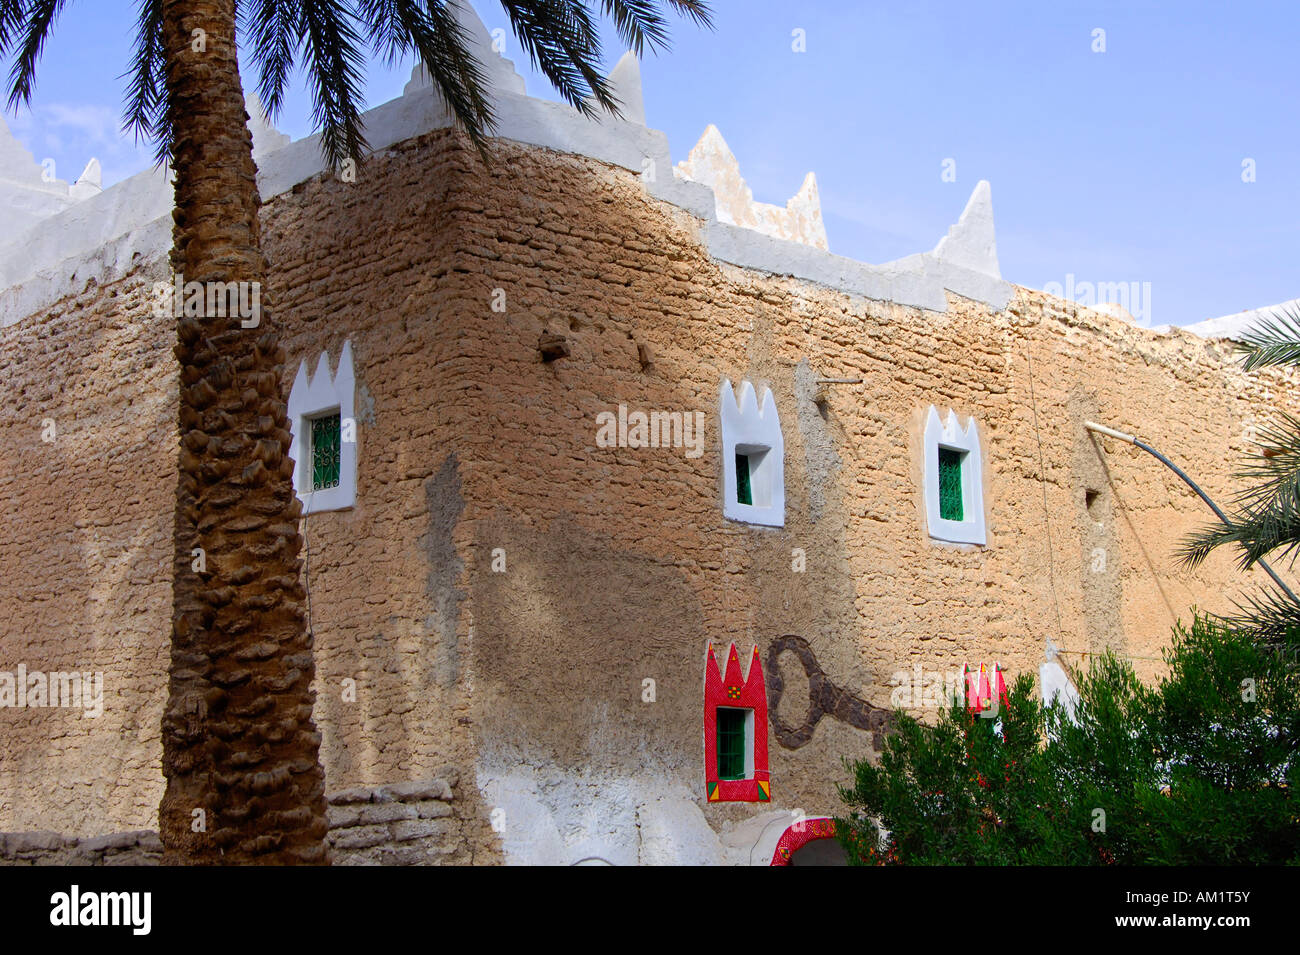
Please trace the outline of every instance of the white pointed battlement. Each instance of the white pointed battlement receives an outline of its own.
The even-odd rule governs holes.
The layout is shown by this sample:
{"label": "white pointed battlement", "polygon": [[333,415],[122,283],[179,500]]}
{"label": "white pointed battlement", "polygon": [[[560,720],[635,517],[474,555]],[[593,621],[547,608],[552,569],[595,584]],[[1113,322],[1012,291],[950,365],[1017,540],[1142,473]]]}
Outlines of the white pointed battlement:
{"label": "white pointed battlement", "polygon": [[620,106],[620,119],[642,126],[646,126],[646,120],[642,90],[639,60],[633,52],[627,50],[607,76],[607,85]]}
{"label": "white pointed battlement", "polygon": [[52,158],[38,163],[33,155],[12,134],[4,122],[0,119],[0,214],[0,245],[16,237],[40,221],[56,215],[81,200],[97,194],[100,190],[100,166],[98,160],[91,159],[75,185],[57,177]]}
{"label": "white pointed battlement", "polygon": [[720,222],[751,229],[774,238],[796,242],[823,250],[828,249],[815,176],[811,171],[807,174],[800,188],[784,207],[755,201],[751,190],[740,172],[738,161],[715,125],[710,124],[684,161],[674,167],[674,173],[681,178],[709,186],[714,192],[717,218]]}
{"label": "white pointed battlement", "polygon": [[596,111],[596,121],[601,123],[622,121],[644,127],[646,122],[639,61],[634,53],[626,51],[606,77],[606,87],[620,107],[616,117],[606,112],[593,97],[586,97],[584,104]]}
{"label": "white pointed battlement", "polygon": [[935,258],[956,264],[980,273],[996,276],[1000,276],[1000,268],[998,263],[990,183],[986,180],[981,180],[974,189],[958,221],[939,242],[932,253]]}
{"label": "white pointed battlement", "polygon": [[[520,96],[526,95],[524,81],[514,67],[514,63],[497,50],[515,39],[504,27],[490,33],[467,0],[451,0],[448,6],[455,17],[466,40],[467,47],[482,68],[493,98],[502,93]],[[432,88],[434,82],[422,63],[417,63],[403,92],[404,96],[419,90]]]}
{"label": "white pointed battlement", "polygon": [[91,197],[99,194],[102,190],[102,173],[101,166],[97,158],[92,158],[76,181],[70,188],[70,196],[74,201]]}
{"label": "white pointed battlement", "polygon": [[728,519],[768,526],[784,526],[784,445],[779,418],[771,390],[764,386],[761,401],[750,381],[742,381],[738,397],[729,379],[724,379],[720,391],[720,422],[723,457],[723,513]]}
{"label": "white pointed battlement", "polygon": [[246,92],[245,99],[246,111],[249,117],[248,123],[253,142],[253,157],[255,162],[259,162],[272,153],[288,145],[291,141],[290,137],[277,129],[271,121],[257,94],[253,92]]}

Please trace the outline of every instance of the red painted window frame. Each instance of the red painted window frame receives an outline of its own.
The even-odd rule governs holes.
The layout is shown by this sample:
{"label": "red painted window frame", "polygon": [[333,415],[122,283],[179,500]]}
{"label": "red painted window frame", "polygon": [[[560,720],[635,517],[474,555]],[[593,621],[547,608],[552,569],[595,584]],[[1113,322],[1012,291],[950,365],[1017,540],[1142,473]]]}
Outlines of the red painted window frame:
{"label": "red painted window frame", "polygon": [[[739,656],[734,643],[729,645],[725,675],[720,672],[711,642],[707,649],[704,694],[704,735],[706,795],[707,802],[771,802],[768,756],[768,720],[765,681],[758,648],[754,646],[747,675],[742,679]],[[719,780],[717,761],[717,712],[719,708],[749,709],[753,710],[753,777],[741,780]]]}

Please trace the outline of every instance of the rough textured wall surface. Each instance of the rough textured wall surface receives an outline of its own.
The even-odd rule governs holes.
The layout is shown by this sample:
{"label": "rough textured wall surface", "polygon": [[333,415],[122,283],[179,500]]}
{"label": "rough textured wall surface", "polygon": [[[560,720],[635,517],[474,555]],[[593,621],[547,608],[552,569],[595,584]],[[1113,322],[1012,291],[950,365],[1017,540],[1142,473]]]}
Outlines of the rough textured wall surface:
{"label": "rough textured wall surface", "polygon": [[[321,177],[303,184],[265,206],[266,249],[273,265],[272,288],[289,360],[281,383],[286,395],[301,360],[312,370],[323,350],[335,369],[344,342],[350,340],[355,358],[357,397],[358,497],[353,509],[312,514],[305,519],[307,581],[317,661],[317,722],[323,736],[322,757],[330,787],[366,786],[428,777],[445,765],[473,766],[469,655],[472,630],[462,610],[470,586],[463,567],[464,461],[459,455],[465,397],[474,387],[455,315],[464,273],[457,221],[466,203],[464,168],[471,155],[451,133],[435,132],[386,151],[366,162],[354,183]],[[487,817],[481,811],[465,832],[477,861],[490,860],[494,845]],[[463,799],[471,817],[478,806],[472,786]]]}
{"label": "rough textured wall surface", "polygon": [[[454,793],[460,774],[454,767],[444,767],[441,776],[369,788],[359,787],[328,794],[328,844],[334,865],[433,865],[469,863],[473,859],[460,835],[463,822]],[[84,839],[44,831],[0,833],[0,866],[45,865],[103,866],[162,864],[162,845],[155,830],[116,833]]]}
{"label": "rough textured wall surface", "polygon": [[[453,327],[443,322],[458,274],[449,222],[465,152],[445,133],[436,133],[371,159],[357,184],[317,178],[264,205],[264,240],[273,265],[269,287],[290,359],[281,384],[287,395],[298,365],[328,351],[332,368],[349,338],[357,358],[359,454],[365,489],[353,510],[312,515],[304,521],[306,568],[317,661],[317,718],[329,786],[348,787],[426,778],[446,764],[472,765],[466,699],[468,628],[459,611],[465,592],[458,542],[462,476],[454,451],[458,400],[467,386]],[[104,713],[95,720],[65,710],[1,709],[6,745],[0,752],[0,829],[43,829],[87,835],[154,826],[161,789],[159,726],[164,689],[171,584],[166,573],[176,438],[171,324],[150,314],[153,271],[86,294],[0,332],[0,502],[6,525],[0,540],[0,669],[103,669],[106,686]],[[493,842],[486,815],[475,824],[479,848],[490,857]],[[42,442],[44,418],[56,420],[57,440]]]}
{"label": "rough textured wall surface", "polygon": [[161,864],[162,844],[156,832],[151,830],[114,833],[83,839],[45,831],[0,833],[0,866],[133,866]]}
{"label": "rough textured wall surface", "polygon": [[162,792],[160,724],[164,694],[170,612],[170,507],[175,483],[175,369],[170,354],[170,328],[151,315],[151,282],[163,273],[149,268],[109,287],[90,286],[43,314],[0,330],[0,671],[102,673],[102,713],[93,717],[87,707],[0,707],[0,829],[40,829],[88,835],[154,826]]}
{"label": "rough textured wall surface", "polygon": [[[1194,606],[1223,611],[1240,588],[1257,582],[1236,574],[1226,553],[1192,573],[1175,566],[1174,547],[1210,515],[1174,476],[1131,446],[1099,446],[1081,424],[1088,417],[1147,435],[1226,501],[1252,413],[1283,398],[1281,387],[1237,372],[1222,346],[1176,332],[1165,337],[1025,289],[1001,313],[953,295],[947,313],[924,312],[718,264],[700,251],[696,220],[646,198],[636,177],[578,157],[518,149],[488,172],[475,163],[471,189],[483,210],[469,221],[464,351],[480,361],[475,400],[466,403],[463,452],[475,647],[475,706],[483,794],[523,818],[502,837],[508,859],[569,860],[598,851],[626,860],[657,857],[655,808],[673,800],[671,828],[706,821],[721,837],[768,808],[834,813],[841,757],[869,754],[871,733],[822,717],[807,745],[792,750],[770,739],[773,806],[704,804],[701,759],[701,687],[706,643],[769,646],[786,633],[806,638],[828,680],[878,705],[888,705],[894,673],[997,662],[1014,672],[1034,672],[1049,636],[1077,664],[1108,645],[1134,657],[1140,673],[1153,678],[1172,625]],[[778,530],[722,519],[718,388],[724,377],[773,388],[785,438],[786,524]],[[983,548],[937,544],[926,534],[921,487],[922,419],[930,404],[976,418],[983,443],[989,540]],[[596,416],[622,405],[645,411],[704,411],[707,429],[702,457],[672,448],[599,447]],[[786,688],[777,715],[791,728],[807,720],[808,680],[793,653],[776,660]],[[567,336],[569,356],[543,363],[536,344],[543,331]],[[831,385],[823,408],[813,403],[815,377],[863,378],[860,385]],[[495,288],[505,289],[509,310],[498,316],[487,307]],[[507,554],[505,573],[489,569],[494,547]],[[655,703],[642,699],[646,678],[656,681]],[[807,555],[803,573],[792,570],[795,547]]]}
{"label": "rough textured wall surface", "polygon": [[459,817],[453,790],[459,780],[459,772],[453,768],[444,768],[442,776],[372,788],[353,788],[329,795],[328,815],[330,830],[327,837],[333,865],[418,865],[465,864],[472,861],[472,854],[459,835],[464,819]]}
{"label": "rough textured wall surface", "polygon": [[[272,295],[290,358],[281,384],[286,395],[298,366],[351,341],[356,360],[359,460],[356,508],[312,515],[304,522],[323,757],[331,790],[433,778],[446,764],[462,767],[450,856],[461,861],[758,862],[793,815],[834,813],[842,757],[870,754],[872,734],[825,715],[798,749],[770,739],[773,803],[709,805],[703,800],[702,685],[706,644],[770,647],[785,634],[805,638],[826,678],[847,692],[884,707],[896,672],[996,661],[1014,672],[1034,672],[1049,636],[1073,663],[1109,645],[1133,656],[1149,679],[1174,621],[1195,606],[1221,611],[1248,581],[1221,554],[1193,574],[1174,565],[1174,545],[1208,514],[1173,476],[1133,447],[1099,446],[1081,427],[1085,417],[1144,434],[1225,501],[1253,412],[1292,400],[1284,380],[1240,375],[1221,346],[1177,332],[1165,337],[1023,288],[1003,312],[952,295],[946,313],[922,311],[717,263],[702,250],[699,220],[647,196],[637,176],[588,159],[497,142],[489,169],[459,135],[440,131],[383,151],[351,183],[317,177],[264,206]],[[148,269],[0,331],[0,667],[103,669],[105,713],[94,719],[64,710],[0,710],[0,827],[90,834],[152,827],[161,790],[157,728],[165,682],[174,387],[169,324],[147,316]],[[723,520],[717,406],[722,378],[772,387],[785,437],[786,525],[765,529]],[[984,549],[937,544],[926,536],[920,478],[923,415],[931,404],[976,418],[983,445],[989,539]],[[596,415],[619,408],[705,414],[702,450],[598,446]],[[806,672],[789,651],[774,660],[785,690],[775,714],[789,728],[810,722]],[[543,332],[566,337],[569,355],[546,363],[537,349]],[[818,377],[863,378],[862,384],[829,385],[824,405],[814,403]],[[56,421],[56,440],[41,441],[44,418]]]}

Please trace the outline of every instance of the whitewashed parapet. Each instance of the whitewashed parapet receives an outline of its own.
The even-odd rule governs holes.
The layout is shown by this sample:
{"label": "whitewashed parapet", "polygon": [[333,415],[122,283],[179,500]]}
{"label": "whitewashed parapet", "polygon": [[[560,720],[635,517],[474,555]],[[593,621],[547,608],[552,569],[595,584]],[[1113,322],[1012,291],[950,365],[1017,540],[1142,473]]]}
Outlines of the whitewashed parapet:
{"label": "whitewashed parapet", "polygon": [[[944,312],[947,290],[1003,309],[1013,290],[997,271],[992,214],[987,183],[980,183],[960,220],[934,250],[881,265],[864,264],[829,252],[719,221],[712,188],[674,175],[667,136],[645,126],[639,65],[626,55],[610,74],[611,86],[624,107],[623,116],[589,119],[569,106],[528,96],[513,65],[491,49],[487,31],[467,2],[453,4],[492,83],[497,138],[589,157],[638,173],[649,194],[680,208],[703,221],[702,236],[711,255],[722,261],[779,275],[788,275],[854,294]],[[152,168],[95,195],[87,183],[85,198],[58,212],[44,207],[42,219],[18,235],[0,236],[0,326],[11,324],[84,287],[90,277],[103,284],[142,264],[162,261],[170,244],[172,191],[165,173]],[[318,134],[290,143],[275,130],[250,98],[259,188],[266,200],[326,171]],[[418,65],[403,95],[364,114],[367,139],[376,151],[453,123],[451,114]]]}
{"label": "whitewashed parapet", "polygon": [[1224,338],[1238,340],[1246,333],[1266,322],[1274,321],[1288,314],[1300,313],[1300,297],[1274,305],[1251,309],[1183,326],[1184,330],[1209,338]]}

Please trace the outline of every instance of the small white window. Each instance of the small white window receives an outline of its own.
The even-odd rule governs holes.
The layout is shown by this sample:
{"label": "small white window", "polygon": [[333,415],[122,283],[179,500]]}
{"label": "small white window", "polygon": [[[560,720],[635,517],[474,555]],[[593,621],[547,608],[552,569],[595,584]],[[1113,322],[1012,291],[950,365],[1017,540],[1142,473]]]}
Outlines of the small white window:
{"label": "small white window", "polygon": [[314,375],[308,376],[306,362],[301,363],[290,393],[288,411],[292,437],[290,455],[294,462],[294,487],[306,513],[350,508],[355,505],[357,478],[357,430],[354,411],[355,391],[352,350],[348,341],[343,346],[336,373],[331,376],[327,353],[321,353]]}
{"label": "small white window", "polygon": [[775,402],[770,389],[764,387],[761,408],[755,390],[749,381],[743,381],[738,399],[729,380],[724,379],[721,390],[720,418],[723,450],[723,513],[726,518],[753,524],[772,526],[784,526],[784,447]]}
{"label": "small white window", "polygon": [[960,429],[956,414],[950,408],[946,422],[942,421],[936,408],[931,405],[927,415],[924,434],[924,493],[929,537],[948,542],[986,545],[986,531],[983,495],[982,465],[978,429],[973,418],[969,419],[965,429]]}

